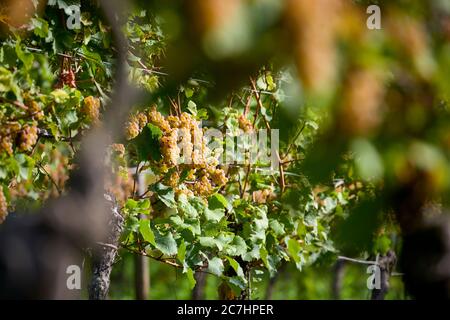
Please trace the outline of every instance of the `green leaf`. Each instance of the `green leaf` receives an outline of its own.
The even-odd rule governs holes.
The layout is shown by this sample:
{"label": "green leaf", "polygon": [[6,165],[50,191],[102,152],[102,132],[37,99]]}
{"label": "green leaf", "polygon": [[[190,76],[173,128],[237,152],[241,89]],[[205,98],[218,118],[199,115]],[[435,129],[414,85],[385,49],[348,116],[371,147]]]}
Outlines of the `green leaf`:
{"label": "green leaf", "polygon": [[207,109],[203,108],[202,108],[197,111],[197,114],[196,118],[200,120],[201,119],[207,120],[208,118],[208,113]]}
{"label": "green leaf", "polygon": [[16,159],[15,166],[16,174],[19,182],[21,181],[25,181],[30,180],[35,162],[31,157],[27,156],[24,154],[20,153],[15,155],[15,161]]}
{"label": "green leaf", "polygon": [[265,78],[267,85],[267,90],[272,91],[275,89],[276,89],[276,83],[274,81],[273,77],[270,75],[266,75]]}
{"label": "green leaf", "polygon": [[270,270],[270,265],[268,261],[268,253],[265,247],[261,247],[260,252],[261,259],[268,270]]}
{"label": "green leaf", "polygon": [[78,122],[79,118],[78,120],[77,112],[75,110],[71,110],[67,112],[60,117],[61,125],[62,128],[69,128]]}
{"label": "green leaf", "polygon": [[134,232],[138,232],[140,227],[139,220],[134,216],[128,216],[125,222],[124,232],[122,233],[121,237],[121,241],[128,242],[132,242],[133,234]]}
{"label": "green leaf", "polygon": [[290,238],[287,242],[287,246],[288,252],[290,256],[296,263],[300,262],[299,251],[300,253],[301,248],[300,244],[297,240]]}
{"label": "green leaf", "polygon": [[391,247],[391,240],[388,236],[384,235],[382,235],[376,239],[374,245],[374,249],[375,253],[379,253],[380,254],[385,255]]}
{"label": "green leaf", "polygon": [[257,207],[256,217],[254,220],[254,225],[256,230],[259,231],[265,231],[268,227],[269,225],[267,215],[267,208],[265,207],[264,209],[259,207]]}
{"label": "green leaf", "polygon": [[50,39],[51,41],[51,32],[49,29],[49,25],[47,21],[41,18],[37,17],[38,18],[32,18],[31,21],[31,26],[35,35],[36,35],[47,40],[48,43]]}
{"label": "green leaf", "polygon": [[202,246],[211,248],[215,248],[215,246],[218,250],[222,250],[224,245],[222,242],[215,238],[211,237],[199,237],[199,242]]}
{"label": "green leaf", "polygon": [[185,194],[181,194],[178,198],[178,206],[179,212],[186,216],[190,218],[194,218],[198,217],[198,213],[195,207],[192,206],[189,202],[186,195]]}
{"label": "green leaf", "polygon": [[229,205],[227,199],[222,195],[218,193],[214,194],[208,199],[208,205],[211,210],[220,209],[227,209]]}
{"label": "green leaf", "polygon": [[244,261],[247,261],[256,260],[260,258],[260,247],[258,244],[254,243],[252,249],[241,256]]}
{"label": "green leaf", "polygon": [[184,169],[181,173],[180,175],[179,182],[180,183],[184,182],[187,178],[189,174],[190,170],[191,169]]}
{"label": "green leaf", "polygon": [[234,256],[242,256],[246,254],[247,250],[247,245],[242,237],[238,236],[235,236],[232,241],[228,244],[226,246],[224,250],[224,251],[227,255]]}
{"label": "green leaf", "polygon": [[175,200],[175,196],[174,191],[171,187],[168,187],[160,183],[159,183],[154,186],[153,186],[152,190],[156,193],[158,197],[167,207],[172,208],[176,208],[177,204]]}
{"label": "green leaf", "polygon": [[178,250],[177,257],[180,262],[183,263],[185,262],[186,250],[186,243],[183,241],[182,241],[178,248]]}
{"label": "green leaf", "polygon": [[205,218],[210,221],[214,221],[218,222],[219,221],[224,217],[225,213],[226,212],[222,209],[210,210],[209,208],[205,208],[204,213]]}
{"label": "green leaf", "polygon": [[56,103],[62,104],[66,102],[70,97],[68,93],[65,90],[61,89],[57,89],[53,91],[50,94],[53,98]]}
{"label": "green leaf", "polygon": [[187,278],[189,283],[189,287],[191,290],[195,287],[196,281],[194,277],[194,273],[192,269],[191,268],[187,268]]}
{"label": "green leaf", "polygon": [[139,229],[141,234],[145,241],[149,242],[151,244],[156,247],[155,235],[151,229],[149,220],[144,219],[139,221]]}
{"label": "green leaf", "polygon": [[90,51],[86,46],[82,46],[81,50],[86,59],[93,62],[98,66],[104,70],[105,70],[105,66],[104,66],[102,58],[100,54],[96,52]]}
{"label": "green leaf", "polygon": [[191,100],[189,100],[187,108],[190,113],[194,116],[198,115],[197,114],[197,107],[195,103]]}
{"label": "green leaf", "polygon": [[283,225],[278,221],[274,219],[270,219],[269,221],[269,225],[272,230],[274,231],[275,235],[279,236],[285,234],[285,231]]}
{"label": "green leaf", "polygon": [[0,67],[0,92],[6,92],[10,91],[14,83],[13,80],[13,74],[7,69],[1,66]]}
{"label": "green leaf", "polygon": [[6,168],[0,167],[0,179],[5,179],[7,176],[8,170],[7,172]]}
{"label": "green leaf", "polygon": [[155,237],[155,247],[159,250],[164,254],[169,256],[178,254],[177,253],[177,246],[176,242],[173,237],[172,233],[168,232],[167,234],[161,234],[160,232],[156,232]]}
{"label": "green leaf", "polygon": [[160,150],[160,139],[163,134],[160,128],[152,124],[147,124],[143,129],[141,133],[133,140],[138,156],[139,161],[145,161],[149,160],[158,161],[163,157]]}
{"label": "green leaf", "polygon": [[222,275],[224,270],[224,266],[222,261],[220,258],[216,257],[215,257],[211,259],[210,260],[209,258],[207,271],[208,271],[217,276],[221,276]]}
{"label": "green leaf", "polygon": [[200,250],[201,248],[199,244],[194,243],[189,246],[186,251],[186,259],[185,257],[186,263],[190,266],[203,266],[204,262],[204,253]]}
{"label": "green leaf", "polygon": [[139,202],[139,209],[143,211],[145,211],[141,213],[147,212],[148,214],[148,210],[150,209],[150,200],[148,199],[144,199],[140,201]]}
{"label": "green leaf", "polygon": [[125,204],[125,208],[132,210],[133,209],[137,207],[138,203],[136,200],[130,198],[130,199],[127,200]]}
{"label": "green leaf", "polygon": [[305,259],[302,253],[302,248],[299,242],[295,239],[291,239],[293,238],[287,240],[287,247],[289,255],[294,261],[296,265],[297,269],[301,271],[303,266],[305,262]]}
{"label": "green leaf", "polygon": [[15,48],[15,51],[20,61],[22,61],[25,68],[26,70],[31,69],[32,66],[34,61],[34,57],[33,54],[29,53],[24,51],[21,46],[20,41],[17,41]]}
{"label": "green leaf", "polygon": [[269,272],[271,276],[274,276],[276,274],[277,270],[277,262],[279,262],[280,258],[276,259],[277,258],[273,255],[270,255],[266,248],[265,247],[261,247],[260,252],[260,256],[265,266]]}
{"label": "green leaf", "polygon": [[229,262],[231,267],[233,268],[236,273],[238,277],[241,277],[245,279],[245,276],[242,268],[238,262],[234,259],[230,257],[226,257]]}
{"label": "green leaf", "polygon": [[183,230],[189,230],[192,234],[193,235],[197,235],[201,234],[200,220],[196,219],[184,219],[177,215],[174,215],[169,218],[170,220],[176,228],[179,233]]}
{"label": "green leaf", "polygon": [[127,214],[135,215],[142,214],[149,214],[150,212],[150,203],[149,199],[144,199],[137,201],[131,198],[126,201],[124,208],[124,212]]}
{"label": "green leaf", "polygon": [[184,90],[186,98],[191,98],[193,96],[194,90],[190,88],[185,88],[185,90]]}
{"label": "green leaf", "polygon": [[227,280],[228,283],[230,287],[233,291],[235,295],[235,296],[239,296],[241,294],[242,290],[245,290],[247,285],[247,282],[245,278],[235,276],[233,277],[229,277]]}

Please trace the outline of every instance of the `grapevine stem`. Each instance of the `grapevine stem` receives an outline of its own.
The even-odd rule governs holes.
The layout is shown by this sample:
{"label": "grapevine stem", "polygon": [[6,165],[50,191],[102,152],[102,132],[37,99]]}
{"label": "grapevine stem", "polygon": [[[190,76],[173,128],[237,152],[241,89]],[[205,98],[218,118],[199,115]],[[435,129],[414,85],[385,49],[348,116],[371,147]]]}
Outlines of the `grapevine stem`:
{"label": "grapevine stem", "polygon": [[3,97],[0,97],[0,102],[7,103],[11,104],[20,108],[24,110],[28,110],[28,107],[22,103],[18,101],[11,100]]}

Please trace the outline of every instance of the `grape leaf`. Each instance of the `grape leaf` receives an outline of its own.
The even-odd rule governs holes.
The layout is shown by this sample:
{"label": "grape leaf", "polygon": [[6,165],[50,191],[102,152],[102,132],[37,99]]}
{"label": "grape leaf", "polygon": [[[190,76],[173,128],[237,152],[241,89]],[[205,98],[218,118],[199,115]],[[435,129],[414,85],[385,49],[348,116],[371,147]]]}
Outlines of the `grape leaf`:
{"label": "grape leaf", "polygon": [[150,225],[150,221],[145,219],[139,221],[139,230],[141,234],[145,241],[149,242],[151,244],[156,247],[155,235],[151,229]]}

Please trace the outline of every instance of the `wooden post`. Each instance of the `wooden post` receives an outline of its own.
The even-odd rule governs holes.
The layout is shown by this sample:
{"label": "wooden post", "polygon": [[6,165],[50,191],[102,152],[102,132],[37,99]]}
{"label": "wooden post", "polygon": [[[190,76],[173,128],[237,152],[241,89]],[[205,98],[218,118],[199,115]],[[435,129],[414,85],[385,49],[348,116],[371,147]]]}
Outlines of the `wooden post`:
{"label": "wooden post", "polygon": [[333,268],[333,275],[332,290],[333,300],[337,300],[341,299],[341,295],[342,283],[344,275],[344,271],[346,262],[345,260],[337,260]]}
{"label": "wooden post", "polygon": [[[150,267],[148,258],[140,255],[135,255],[135,296],[137,300],[145,300],[149,299],[150,289]],[[137,179],[138,191],[139,194],[143,194],[145,191],[145,184],[144,173],[138,173],[135,179]],[[146,214],[139,217],[143,219],[147,218]],[[136,169],[131,167],[131,169],[135,175]]]}

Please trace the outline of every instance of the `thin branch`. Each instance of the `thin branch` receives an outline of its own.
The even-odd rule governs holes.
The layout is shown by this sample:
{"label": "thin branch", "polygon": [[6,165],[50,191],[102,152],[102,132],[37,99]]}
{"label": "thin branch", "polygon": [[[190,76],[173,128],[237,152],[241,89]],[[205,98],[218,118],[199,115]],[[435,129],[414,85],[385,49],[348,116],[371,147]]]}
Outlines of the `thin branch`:
{"label": "thin branch", "polygon": [[177,268],[181,268],[184,267],[175,262],[173,262],[167,259],[163,259],[160,257],[155,257],[148,254],[144,252],[133,249],[129,247],[124,246],[122,247],[129,251],[136,254],[147,257],[160,262],[170,265]]}
{"label": "thin branch", "polygon": [[[264,107],[262,103],[261,98],[259,92],[256,87],[256,83],[254,79],[250,78],[251,83],[253,90],[257,103],[257,109],[256,109],[253,123],[253,127],[255,125],[257,117],[259,113]],[[266,127],[269,131],[271,129],[269,124],[267,120],[263,114],[262,117]]]}
{"label": "thin branch", "polygon": [[12,118],[11,118],[4,122],[15,122],[19,120],[28,119],[26,118],[32,117],[36,115],[43,110],[39,110],[34,112],[25,114]]}
{"label": "thin branch", "polygon": [[[80,58],[74,57],[74,56],[59,52],[54,53],[59,56],[64,57],[75,60],[81,60]],[[28,47],[26,47],[24,48],[30,51],[39,52],[43,52],[43,50],[38,48]]]}
{"label": "thin branch", "polygon": [[[260,102],[259,98],[259,94],[256,90],[256,86],[255,81],[251,78],[250,77],[251,84],[255,91],[254,92],[257,102],[257,108],[256,108],[253,121],[252,126],[255,127],[256,121],[260,111],[262,109],[262,105]],[[251,95],[250,96],[251,98]]]}
{"label": "thin branch", "polygon": [[249,114],[250,106],[252,97],[250,94],[247,99],[247,104],[246,102],[245,107],[244,116],[247,116],[248,112]]}
{"label": "thin branch", "polygon": [[133,188],[132,192],[133,198],[135,197],[136,193],[136,180],[139,179],[139,167],[141,163],[142,162],[139,162],[136,167],[136,171],[134,176],[133,179]]}
{"label": "thin branch", "polygon": [[300,129],[292,140],[288,148],[284,157],[283,156],[283,160],[287,157],[290,151],[295,143],[295,142],[300,135],[303,131],[306,125],[306,121],[305,121]]}
{"label": "thin branch", "polygon": [[73,142],[72,134],[72,130],[73,129],[69,128],[69,146],[71,147],[72,151],[75,154],[76,153]]}
{"label": "thin branch", "polygon": [[253,92],[257,92],[261,94],[270,95],[275,96],[276,95],[280,97],[290,98],[293,96],[277,93],[278,92],[273,92],[262,90],[256,90],[256,91],[251,89],[245,88],[243,89],[246,91]]}
{"label": "thin branch", "polygon": [[180,92],[179,90],[178,92],[178,98],[177,96],[178,100],[178,106],[177,104],[178,109],[178,112],[181,117],[182,112],[181,107]]}
{"label": "thin branch", "polygon": [[168,76],[169,74],[162,72],[156,71],[152,69],[150,69],[140,60],[137,61],[141,68],[138,68],[144,71],[149,74],[156,74],[161,75]]}
{"label": "thin branch", "polygon": [[114,250],[118,250],[120,249],[116,246],[111,244],[99,242],[96,242],[97,245],[98,243],[98,245],[114,249]]}
{"label": "thin branch", "polygon": [[378,262],[374,261],[363,260],[351,258],[343,256],[338,256],[338,260],[343,260],[352,262],[357,263],[371,265],[379,265]]}
{"label": "thin branch", "polygon": [[11,104],[20,108],[24,110],[28,110],[28,107],[22,103],[18,101],[12,100],[2,97],[0,97],[0,102],[5,103]]}
{"label": "thin branch", "polygon": [[177,103],[170,97],[168,97],[168,98],[170,102],[171,106],[175,112],[176,115],[181,116],[181,113],[180,110],[178,105],[177,107]]}
{"label": "thin branch", "polygon": [[286,160],[282,161],[282,164],[285,165],[296,162],[301,161],[305,160],[303,159],[305,158],[295,158],[297,159]]}
{"label": "thin branch", "polygon": [[281,190],[281,195],[284,193],[286,185],[285,174],[283,164],[283,162],[282,162],[278,151],[274,152],[276,153],[278,164],[279,173],[280,173],[279,183]]}
{"label": "thin branch", "polygon": [[37,165],[43,170],[46,175],[50,180],[57,190],[59,195],[63,194],[62,193],[61,189],[59,187],[53,178],[48,172],[42,164],[38,162]]}
{"label": "thin branch", "polygon": [[403,276],[406,274],[397,272],[393,272],[389,275],[392,276]]}
{"label": "thin branch", "polygon": [[[133,253],[146,257],[150,258],[154,260],[180,269],[184,267],[183,266],[175,262],[169,261],[174,259],[175,258],[171,258],[163,259],[162,256],[158,257],[155,257],[143,252],[124,246],[121,246],[125,249]],[[193,271],[195,271],[209,274],[214,275],[214,274],[210,272],[203,269],[207,266],[201,266],[197,269]]]}
{"label": "thin branch", "polygon": [[244,195],[246,190],[249,178],[249,176],[251,169],[251,165],[250,160],[247,168],[247,169],[245,178],[243,187],[241,191],[241,197],[242,199]]}
{"label": "thin branch", "polygon": [[234,93],[235,97],[236,95],[238,99],[244,107],[245,105],[246,107],[246,101],[245,103],[243,98],[244,97],[242,97],[236,93]]}
{"label": "thin branch", "polygon": [[34,155],[35,152],[39,143],[39,141],[41,137],[40,138],[39,134],[34,145],[30,153],[32,155]]}

